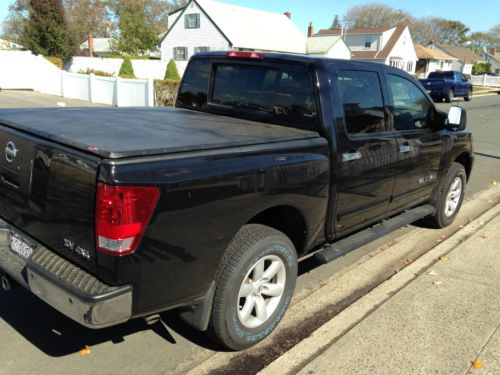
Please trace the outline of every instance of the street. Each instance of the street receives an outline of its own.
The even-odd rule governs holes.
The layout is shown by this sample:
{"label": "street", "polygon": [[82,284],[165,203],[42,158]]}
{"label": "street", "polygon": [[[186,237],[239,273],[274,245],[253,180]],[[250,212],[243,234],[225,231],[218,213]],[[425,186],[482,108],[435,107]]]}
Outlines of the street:
{"label": "street", "polygon": [[[258,351],[236,355],[232,353],[220,353],[221,349],[204,335],[191,328],[177,317],[175,311],[162,314],[163,323],[149,327],[141,320],[131,321],[122,325],[97,331],[88,330],[57,312],[26,290],[18,288],[8,293],[0,290],[0,330],[2,339],[0,343],[0,374],[44,373],[65,374],[69,371],[81,373],[101,373],[142,372],[150,374],[163,373],[183,373],[216,355],[226,362],[248,363]],[[466,201],[492,186],[494,181],[500,182],[500,95],[473,98],[470,103],[459,100],[454,103],[467,109],[468,127],[473,135],[476,158],[471,178],[467,188]],[[342,273],[364,257],[416,230],[425,230],[416,226],[408,226],[363,247],[332,263],[319,267],[308,260],[302,261],[296,292],[296,303],[304,299],[321,284],[333,275]],[[45,100],[44,96],[35,93],[2,91],[0,95],[0,107],[56,105],[57,101],[63,101],[70,105],[78,105],[83,102],[64,100],[51,97]],[[413,248],[395,258],[394,262],[388,263],[378,276],[380,283],[394,273],[394,264],[411,257],[416,258],[440,236],[447,236],[458,228],[458,224],[442,232],[425,229],[427,235],[418,244],[421,248]],[[466,223],[471,215],[479,215],[481,210],[487,208],[488,202],[476,205],[470,204],[467,212],[459,216],[459,223]],[[450,104],[439,103],[439,108],[446,112]],[[310,330],[317,328],[321,321],[311,322]],[[225,367],[226,372],[235,371],[229,367]],[[360,295],[367,291],[358,291]]]}

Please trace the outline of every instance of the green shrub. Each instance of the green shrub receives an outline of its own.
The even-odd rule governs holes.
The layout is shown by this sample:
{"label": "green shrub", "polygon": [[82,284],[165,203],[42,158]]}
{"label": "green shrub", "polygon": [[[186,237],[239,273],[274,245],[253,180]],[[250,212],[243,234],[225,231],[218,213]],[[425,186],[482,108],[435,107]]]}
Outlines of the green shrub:
{"label": "green shrub", "polygon": [[80,74],[93,74],[97,76],[109,77],[113,77],[113,74],[109,73],[104,71],[87,68],[86,70],[82,69],[77,72]]}
{"label": "green shrub", "polygon": [[178,72],[177,67],[173,59],[172,59],[168,62],[167,66],[164,79],[167,80],[180,81],[180,76]]}
{"label": "green shrub", "polygon": [[475,75],[479,75],[492,72],[491,71],[491,64],[487,62],[480,62],[482,63],[477,63],[473,65],[472,70],[472,74]]}
{"label": "green shrub", "polygon": [[175,105],[177,94],[180,84],[180,80],[155,80],[154,84],[155,106],[171,106]]}
{"label": "green shrub", "polygon": [[60,69],[63,69],[63,64],[64,66],[62,59],[58,57],[52,56],[44,56],[44,58],[56,66]]}
{"label": "green shrub", "polygon": [[122,64],[119,72],[119,76],[123,78],[136,78],[134,74],[132,63],[130,57],[126,56]]}

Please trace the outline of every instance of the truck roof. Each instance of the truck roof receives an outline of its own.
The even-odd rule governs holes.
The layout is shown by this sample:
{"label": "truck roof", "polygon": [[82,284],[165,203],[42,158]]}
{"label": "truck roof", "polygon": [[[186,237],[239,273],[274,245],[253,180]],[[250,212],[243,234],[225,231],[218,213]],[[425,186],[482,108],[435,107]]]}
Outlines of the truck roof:
{"label": "truck roof", "polygon": [[0,110],[0,124],[16,129],[105,158],[116,158],[200,150],[259,144],[317,137],[318,133],[311,131],[207,113],[176,108],[48,108],[44,109],[10,109]]}

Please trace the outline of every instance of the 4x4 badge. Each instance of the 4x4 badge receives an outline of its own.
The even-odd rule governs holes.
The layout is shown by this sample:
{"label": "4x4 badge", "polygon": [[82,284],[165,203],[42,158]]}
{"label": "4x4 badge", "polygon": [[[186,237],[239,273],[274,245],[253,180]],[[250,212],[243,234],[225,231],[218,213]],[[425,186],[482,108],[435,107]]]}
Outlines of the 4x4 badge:
{"label": "4x4 badge", "polygon": [[5,151],[5,158],[8,163],[11,163],[15,158],[17,156],[18,150],[15,145],[12,141],[10,141],[6,144]]}

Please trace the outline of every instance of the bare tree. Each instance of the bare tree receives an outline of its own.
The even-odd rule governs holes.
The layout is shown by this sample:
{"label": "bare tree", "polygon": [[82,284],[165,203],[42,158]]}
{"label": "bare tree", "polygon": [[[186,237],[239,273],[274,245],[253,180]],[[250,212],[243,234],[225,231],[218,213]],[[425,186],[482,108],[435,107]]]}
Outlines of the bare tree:
{"label": "bare tree", "polygon": [[4,38],[16,43],[21,43],[21,36],[29,16],[29,0],[17,0],[9,6],[8,14],[2,25],[2,35]]}
{"label": "bare tree", "polygon": [[386,5],[378,3],[371,3],[371,4],[356,6],[350,8],[347,12],[343,19],[344,21],[344,25],[348,28],[367,28],[390,27],[396,26],[400,24],[409,24],[413,23],[414,19],[408,12],[400,9],[396,9]]}
{"label": "bare tree", "polygon": [[110,37],[116,27],[108,0],[64,0],[69,29],[75,40],[80,44],[91,34],[95,37]]}
{"label": "bare tree", "polygon": [[474,32],[469,36],[468,40],[470,43],[471,47],[477,54],[481,54],[483,52],[488,48],[496,45],[497,39],[493,33],[478,32]]}

